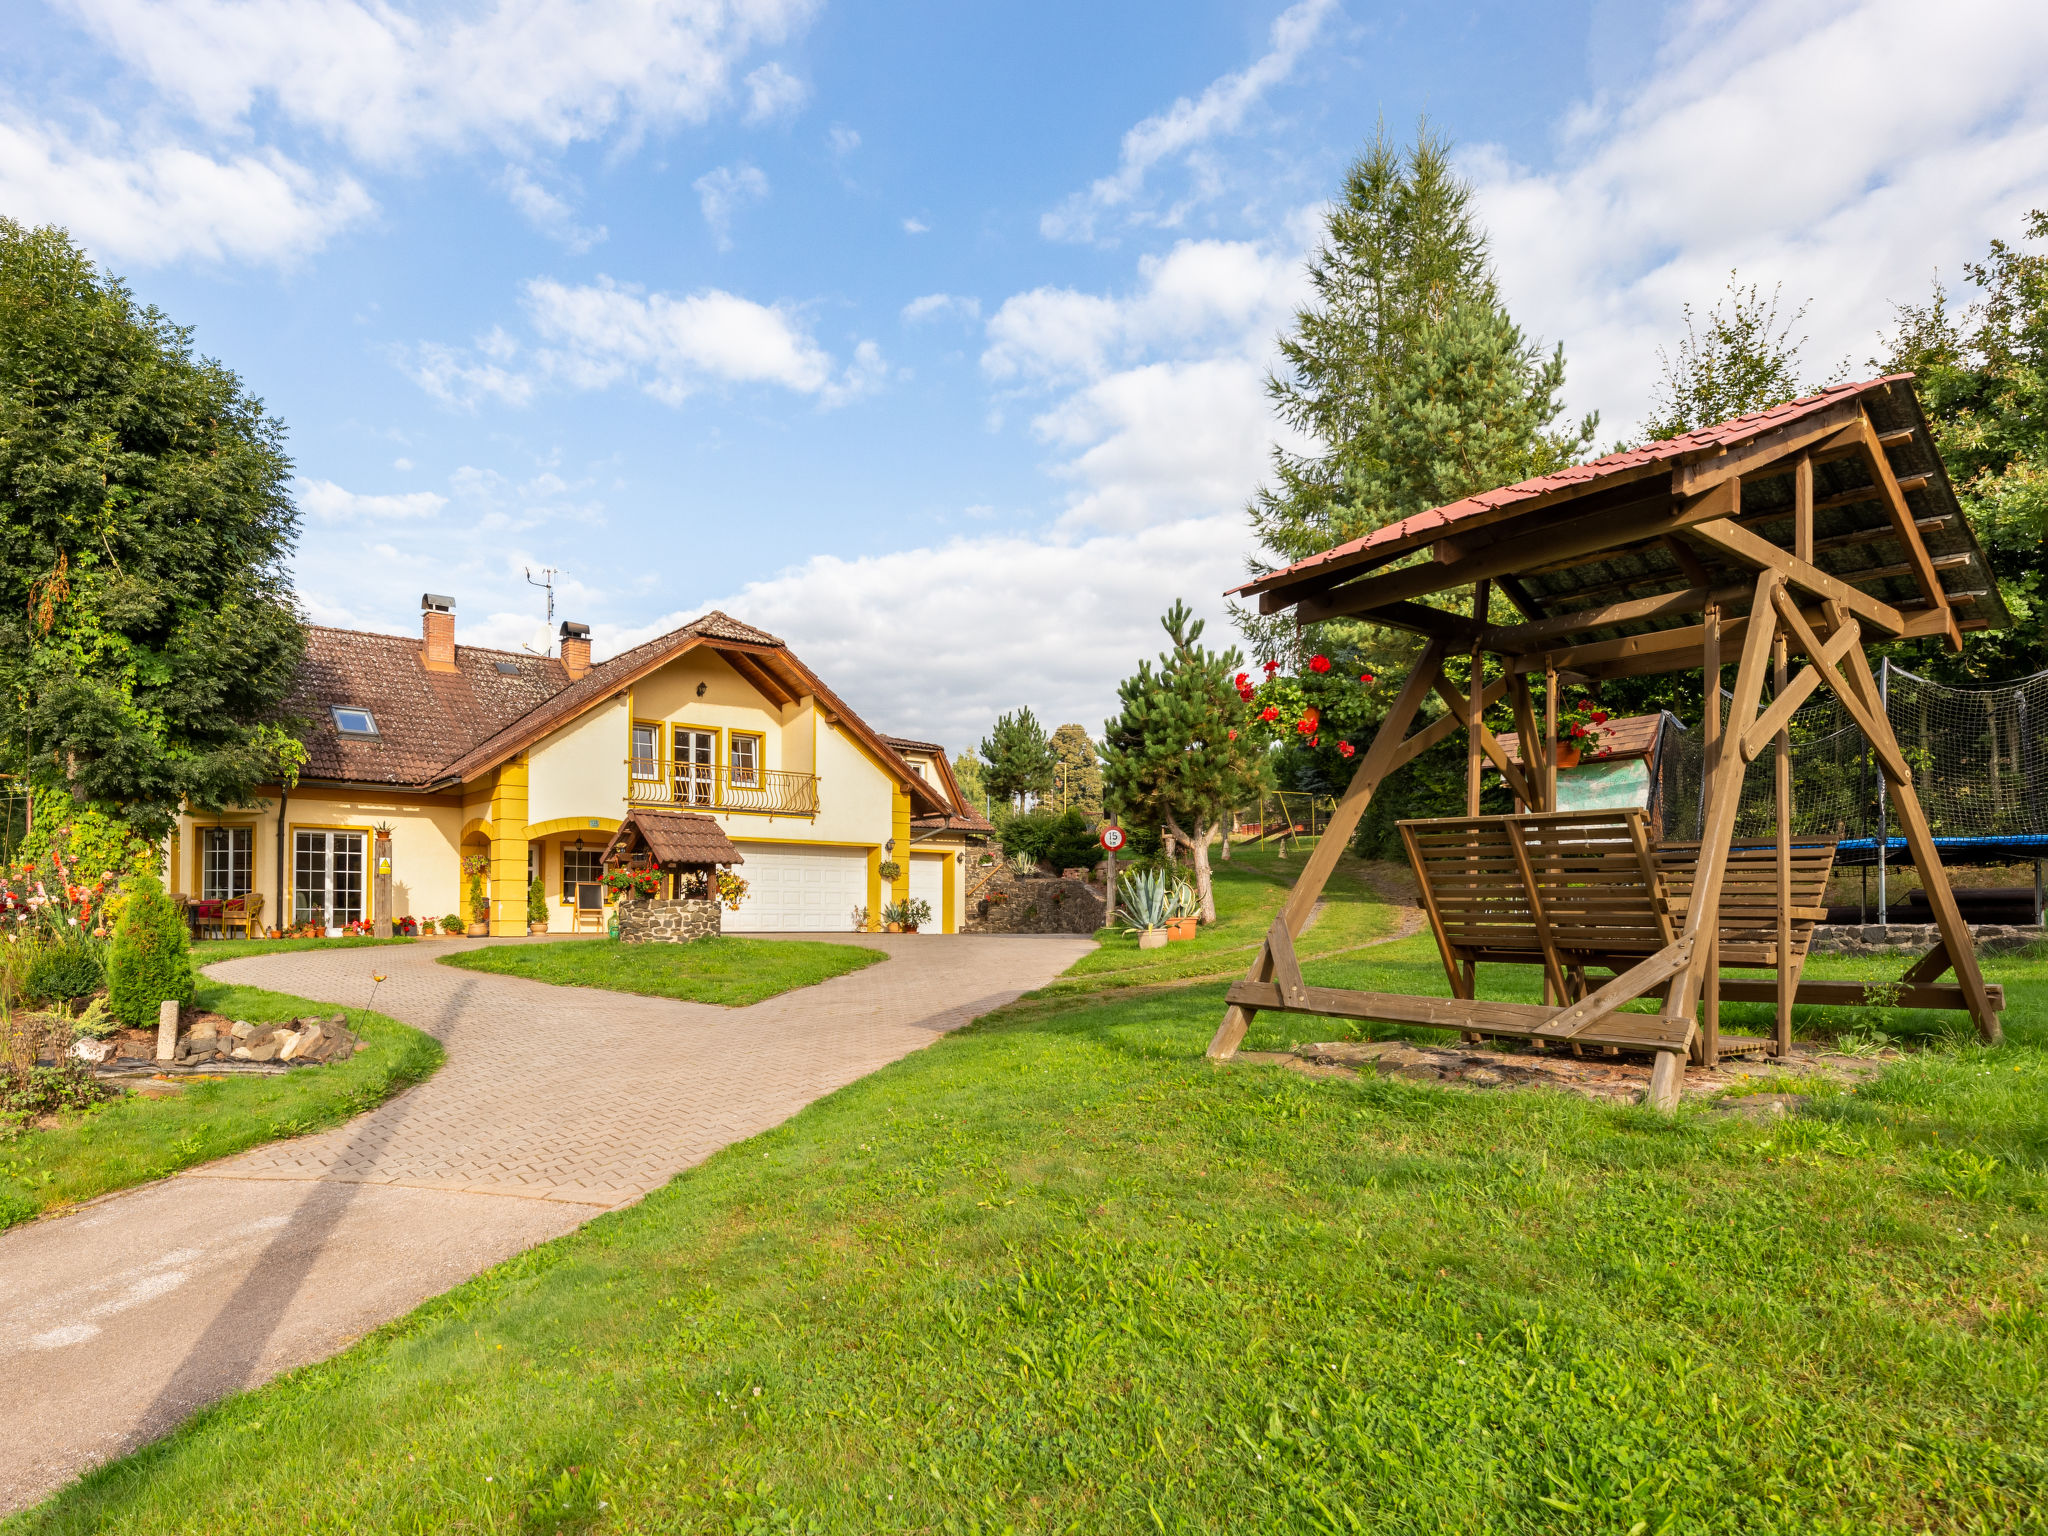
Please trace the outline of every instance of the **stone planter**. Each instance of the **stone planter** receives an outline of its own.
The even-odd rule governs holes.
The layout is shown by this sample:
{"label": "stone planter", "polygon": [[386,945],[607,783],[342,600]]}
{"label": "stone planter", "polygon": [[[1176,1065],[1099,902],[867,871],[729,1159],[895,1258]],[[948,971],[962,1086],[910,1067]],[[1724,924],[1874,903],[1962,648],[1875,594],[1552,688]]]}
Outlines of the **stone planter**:
{"label": "stone planter", "polygon": [[1181,941],[1190,940],[1195,937],[1197,928],[1197,918],[1190,916],[1169,918],[1166,924],[1165,932],[1169,941]]}
{"label": "stone planter", "polygon": [[548,924],[528,922],[528,936],[546,935],[550,930]]}
{"label": "stone planter", "polygon": [[1142,950],[1151,950],[1165,947],[1169,940],[1169,931],[1165,928],[1141,930],[1138,940],[1138,947]]}
{"label": "stone planter", "polygon": [[722,930],[721,904],[713,900],[681,898],[627,900],[615,908],[619,943],[684,943],[719,934]]}

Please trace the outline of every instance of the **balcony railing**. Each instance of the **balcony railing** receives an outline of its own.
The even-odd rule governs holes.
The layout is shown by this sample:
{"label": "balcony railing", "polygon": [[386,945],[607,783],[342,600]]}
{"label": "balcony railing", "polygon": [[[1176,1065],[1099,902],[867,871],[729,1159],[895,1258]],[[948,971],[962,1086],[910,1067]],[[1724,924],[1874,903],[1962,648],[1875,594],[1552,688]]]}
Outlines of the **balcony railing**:
{"label": "balcony railing", "polygon": [[669,805],[681,809],[774,815],[813,816],[818,812],[817,775],[783,770],[737,769],[726,766],[680,763],[668,759],[628,758],[628,802],[640,805]]}

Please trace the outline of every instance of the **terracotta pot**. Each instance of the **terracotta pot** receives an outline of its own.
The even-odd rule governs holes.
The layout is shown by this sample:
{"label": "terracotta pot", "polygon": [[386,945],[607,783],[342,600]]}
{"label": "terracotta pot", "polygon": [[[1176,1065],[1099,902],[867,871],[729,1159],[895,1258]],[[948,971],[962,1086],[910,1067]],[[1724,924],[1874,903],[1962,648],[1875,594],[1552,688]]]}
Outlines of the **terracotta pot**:
{"label": "terracotta pot", "polygon": [[528,927],[529,936],[544,935],[550,931],[547,923],[530,923]]}
{"label": "terracotta pot", "polygon": [[1561,770],[1577,767],[1581,759],[1581,748],[1575,744],[1559,743],[1557,754],[1557,765]]}
{"label": "terracotta pot", "polygon": [[901,933],[903,929],[902,925],[898,923],[892,922],[886,925],[888,933]]}
{"label": "terracotta pot", "polygon": [[1191,916],[1168,918],[1166,925],[1167,938],[1171,941],[1190,940],[1196,936],[1197,919]]}
{"label": "terracotta pot", "polygon": [[1168,930],[1163,928],[1141,930],[1138,939],[1138,947],[1142,950],[1147,950],[1165,947],[1168,941]]}
{"label": "terracotta pot", "polygon": [[902,927],[901,931],[907,934],[915,934],[919,932],[919,927],[916,925],[906,925]]}

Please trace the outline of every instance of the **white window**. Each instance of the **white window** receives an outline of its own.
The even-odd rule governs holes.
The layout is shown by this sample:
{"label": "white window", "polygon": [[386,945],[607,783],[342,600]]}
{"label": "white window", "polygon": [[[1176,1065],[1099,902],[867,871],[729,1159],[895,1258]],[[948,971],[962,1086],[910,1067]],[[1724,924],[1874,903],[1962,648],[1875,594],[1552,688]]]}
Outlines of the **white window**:
{"label": "white window", "polygon": [[654,725],[633,725],[632,732],[631,776],[637,779],[654,779],[658,777],[659,727]]}
{"label": "white window", "polygon": [[562,873],[560,897],[564,904],[586,908],[603,905],[601,881],[603,877],[601,849],[564,847],[562,851]]}
{"label": "white window", "polygon": [[735,787],[760,788],[760,772],[762,753],[762,741],[758,735],[735,733],[730,736],[729,748],[730,783]]}
{"label": "white window", "polygon": [[343,735],[375,737],[378,733],[372,713],[367,709],[339,706],[329,706],[336,730]]}
{"label": "white window", "polygon": [[201,899],[209,901],[231,900],[246,895],[252,888],[253,829],[246,827],[211,827],[202,829]]}
{"label": "white window", "polygon": [[717,737],[715,732],[678,728],[675,732],[675,800],[681,805],[712,806],[715,796],[715,758]]}
{"label": "white window", "polygon": [[311,924],[337,936],[347,924],[364,920],[365,835],[356,832],[302,831],[295,833],[293,904],[295,924]]}

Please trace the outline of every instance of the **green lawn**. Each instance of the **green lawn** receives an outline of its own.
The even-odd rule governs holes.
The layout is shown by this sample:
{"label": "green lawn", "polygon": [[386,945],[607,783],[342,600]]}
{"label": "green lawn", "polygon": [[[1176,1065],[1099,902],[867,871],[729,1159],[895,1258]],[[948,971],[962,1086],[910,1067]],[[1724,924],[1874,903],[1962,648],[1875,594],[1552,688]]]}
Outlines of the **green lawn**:
{"label": "green lawn", "polygon": [[[1988,1052],[1907,1020],[1928,1045],[1859,1091],[1822,1088],[1793,1120],[1764,1125],[1690,1106],[1673,1119],[1548,1093],[1476,1093],[1391,1080],[1337,1081],[1202,1060],[1224,985],[1029,998],[842,1091],[684,1175],[647,1200],[484,1274],[334,1358],[216,1407],[161,1443],[103,1468],[11,1527],[32,1531],[1237,1532],[2019,1532],[2048,1530],[2048,958],[1991,960],[2010,998],[2007,1046]],[[1314,984],[1443,991],[1443,975],[1426,938],[1307,961]],[[1252,1046],[1338,1027],[1264,1015]]]}
{"label": "green lawn", "polygon": [[562,985],[587,987],[740,1007],[869,966],[887,958],[881,951],[851,944],[753,939],[722,934],[687,944],[621,944],[608,938],[473,949],[440,957],[443,964]]}
{"label": "green lawn", "polygon": [[194,966],[202,966],[219,961],[261,955],[309,950],[361,948],[416,943],[416,939],[408,937],[379,938],[366,936],[346,936],[335,938],[282,938],[215,940],[195,941],[191,946]]}
{"label": "green lawn", "polygon": [[66,1113],[55,1128],[26,1130],[0,1143],[0,1229],[41,1212],[170,1174],[278,1138],[305,1134],[350,1118],[432,1072],[442,1062],[442,1047],[433,1038],[383,1014],[200,979],[198,1005],[237,1019],[264,1022],[300,1015],[344,1013],[365,1044],[348,1062],[278,1075],[192,1080],[177,1097],[149,1100],[133,1094],[80,1113]]}

